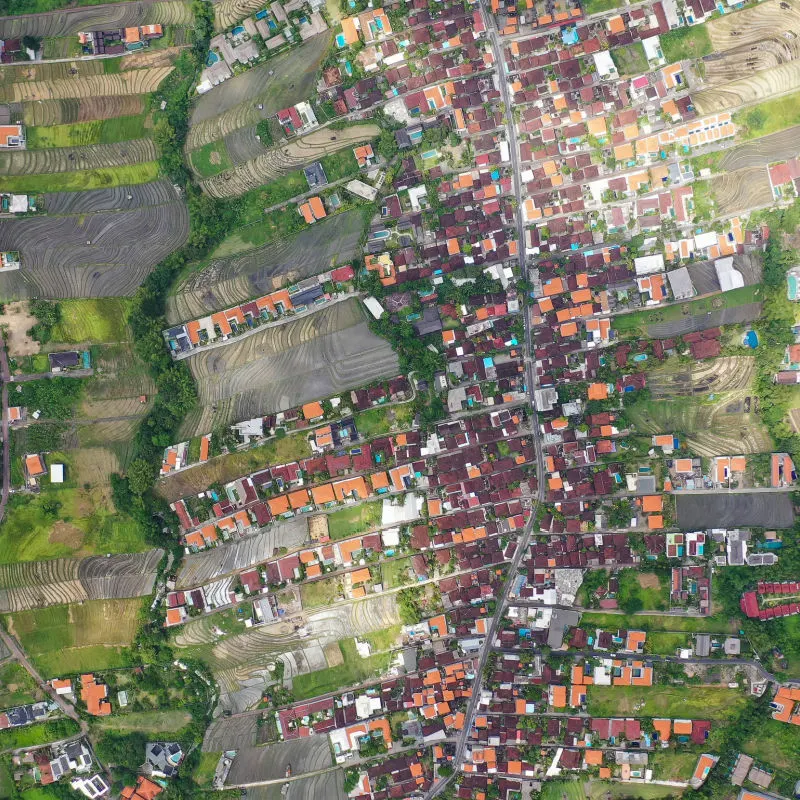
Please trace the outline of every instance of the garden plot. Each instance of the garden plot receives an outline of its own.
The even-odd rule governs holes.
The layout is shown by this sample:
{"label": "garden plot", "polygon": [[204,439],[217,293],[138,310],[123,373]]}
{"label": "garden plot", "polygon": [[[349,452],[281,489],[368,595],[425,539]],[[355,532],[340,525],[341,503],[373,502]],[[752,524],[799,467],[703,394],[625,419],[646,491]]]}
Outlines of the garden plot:
{"label": "garden plot", "polygon": [[724,217],[771,204],[774,199],[767,168],[762,166],[743,169],[712,177],[710,182],[711,190],[716,202],[715,212],[717,217]]}
{"label": "garden plot", "polygon": [[114,144],[97,144],[71,147],[13,151],[0,154],[0,175],[36,175],[123,166],[155,161],[159,154],[154,142],[148,138],[143,138]]}
{"label": "garden plot", "polygon": [[209,309],[223,308],[272,291],[328,269],[333,265],[349,262],[355,254],[365,225],[362,211],[352,210],[308,227],[291,237],[253,249],[223,257],[214,257],[200,270],[190,273],[173,296],[167,299],[167,319],[172,324],[206,314]]}
{"label": "garden plot", "polygon": [[769,528],[788,528],[793,525],[794,517],[790,495],[785,493],[752,492],[754,493],[682,494],[676,498],[678,523],[681,528],[688,530],[745,526],[755,526]]}
{"label": "garden plot", "polygon": [[[279,781],[285,777],[287,765],[291,763],[292,775],[298,775],[320,771],[332,766],[332,755],[327,736],[315,736],[259,747],[251,747],[238,751],[226,780],[226,785],[232,786],[267,780]],[[331,780],[331,775],[321,776]]]}
{"label": "garden plot", "polygon": [[15,83],[3,86],[0,91],[0,102],[20,102],[77,98],[93,98],[146,94],[154,91],[172,70],[170,65],[113,74],[91,75],[50,81],[36,80],[24,83]]}
{"label": "garden plot", "polygon": [[796,60],[717,86],[703,89],[692,93],[692,101],[699,115],[707,115],[744,105],[752,104],[773,97],[790,92],[800,87],[800,61]]}
{"label": "garden plot", "polygon": [[177,582],[179,588],[185,589],[202,585],[223,575],[253,566],[276,556],[282,548],[292,550],[304,544],[308,539],[307,520],[303,516],[286,522],[273,522],[268,529],[242,539],[186,556],[182,562],[178,573]]}
{"label": "garden plot", "polygon": [[[358,300],[352,299],[314,312],[281,325],[260,330],[224,346],[199,351],[187,360],[199,387],[201,404],[207,408],[217,406],[219,425],[296,406],[316,398],[332,396],[352,387],[363,385],[398,373],[398,359],[387,342],[371,333]],[[224,410],[218,407],[223,403],[228,403]]]}
{"label": "garden plot", "polygon": [[698,399],[640,401],[630,406],[626,413],[639,434],[680,433],[685,437],[687,445],[696,455],[710,457],[726,453],[747,453],[769,452],[773,445],[769,433],[753,412],[754,397],[746,390],[730,391],[710,402],[702,402]]}
{"label": "garden plot", "polygon": [[15,16],[0,18],[0,39],[19,38],[25,35],[41,37],[57,37],[77,35],[79,31],[116,29],[152,23],[173,24],[192,24],[191,4],[172,0],[163,3],[156,0],[138,0],[134,2],[125,2],[70,9],[63,9],[47,13]]}
{"label": "garden plot", "polygon": [[769,40],[778,36],[785,38],[784,33],[795,33],[795,38],[800,29],[800,3],[796,0],[768,0],[733,14],[726,14],[711,21],[706,26],[714,51],[719,52],[742,47],[765,40]]}
{"label": "garden plot", "polygon": [[755,373],[755,357],[742,356],[710,359],[691,365],[683,365],[672,359],[665,365],[647,373],[647,384],[654,400],[678,396],[704,396],[708,394],[750,389]]}
{"label": "garden plot", "polygon": [[168,202],[94,213],[71,214],[55,217],[42,216],[0,221],[0,250],[20,251],[23,268],[0,277],[0,295],[9,299],[35,296],[47,298],[131,296],[156,263],[183,244],[188,234],[188,212],[177,195]]}
{"label": "garden plot", "polygon": [[222,198],[238,196],[249,190],[279,178],[300,167],[345,148],[351,148],[379,136],[380,128],[376,125],[355,125],[344,129],[319,129],[303,137],[291,141],[287,144],[272,148],[251,160],[206,180],[201,183],[205,191],[213,197]]}
{"label": "garden plot", "polygon": [[146,98],[142,95],[128,95],[130,96],[92,97],[80,99],[44,100],[23,103],[24,121],[26,125],[47,127],[57,125],[108,119],[124,116],[132,116],[142,114],[146,108]]}
{"label": "garden plot", "polygon": [[800,153],[800,126],[795,126],[779,132],[751,140],[729,151],[723,155],[718,167],[719,171],[731,171],[740,170],[750,167],[765,166],[773,162],[787,160],[796,156]]}
{"label": "garden plot", "polygon": [[220,0],[214,4],[215,18],[215,30],[219,31],[227,29],[239,21],[259,10],[265,5],[261,0]]}

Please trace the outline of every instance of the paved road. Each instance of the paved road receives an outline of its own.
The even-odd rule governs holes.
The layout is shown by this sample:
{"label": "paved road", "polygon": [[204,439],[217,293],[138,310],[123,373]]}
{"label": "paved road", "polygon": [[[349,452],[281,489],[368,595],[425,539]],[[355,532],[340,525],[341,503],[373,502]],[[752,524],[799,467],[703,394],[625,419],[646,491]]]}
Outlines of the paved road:
{"label": "paved road", "polygon": [[10,489],[10,458],[9,435],[8,407],[8,384],[10,375],[6,350],[2,332],[0,332],[0,380],[2,380],[2,438],[3,442],[2,461],[2,493],[0,497],[0,522],[4,516]]}
{"label": "paved road", "polygon": [[94,368],[82,369],[69,370],[61,372],[48,372],[33,374],[11,375],[9,380],[16,383],[20,383],[58,377],[67,378],[78,378],[91,377],[94,373]]}

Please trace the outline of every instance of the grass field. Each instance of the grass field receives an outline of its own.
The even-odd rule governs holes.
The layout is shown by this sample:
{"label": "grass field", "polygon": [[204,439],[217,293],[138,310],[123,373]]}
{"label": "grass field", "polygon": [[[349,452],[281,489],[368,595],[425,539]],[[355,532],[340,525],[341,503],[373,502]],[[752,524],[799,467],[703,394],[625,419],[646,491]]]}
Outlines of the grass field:
{"label": "grass field", "polygon": [[623,0],[585,0],[581,5],[586,15],[597,14],[613,10],[613,9],[620,8],[625,4]]}
{"label": "grass field", "polygon": [[643,45],[639,42],[635,42],[625,47],[616,48],[611,51],[612,58],[620,76],[633,75],[637,75],[647,71],[648,67],[648,62]]}
{"label": "grass field", "polygon": [[51,341],[74,344],[83,342],[104,343],[126,341],[130,336],[125,322],[129,305],[129,300],[117,298],[87,299],[69,299],[59,301],[61,320],[52,330]]}
{"label": "grass field", "polygon": [[373,652],[378,652],[390,650],[398,646],[402,626],[397,624],[375,632],[364,634],[361,638],[367,641],[371,645]]}
{"label": "grass field", "polygon": [[616,316],[613,322],[613,328],[622,337],[630,336],[637,337],[646,335],[646,326],[657,323],[677,321],[689,316],[699,316],[725,308],[732,308],[760,301],[762,297],[761,286],[757,284],[738,288],[719,295],[715,295],[686,303],[675,303],[661,308]]}
{"label": "grass field", "polygon": [[24,704],[35,702],[39,697],[40,693],[36,684],[26,670],[19,663],[13,662],[0,667],[0,708],[4,709]]}
{"label": "grass field", "polygon": [[647,653],[662,655],[674,655],[678,649],[688,646],[691,634],[683,632],[649,632],[647,638],[645,649]]}
{"label": "grass field", "polygon": [[669,31],[660,36],[661,47],[665,57],[669,63],[691,59],[701,58],[710,54],[713,50],[712,43],[706,26],[701,24]]}
{"label": "grass field", "polygon": [[734,113],[733,120],[741,128],[739,134],[741,138],[745,140],[768,135],[800,123],[800,91],[785,96],[768,100],[738,111]]}
{"label": "grass field", "polygon": [[3,190],[11,193],[15,192],[32,194],[49,192],[76,191],[147,183],[157,180],[159,169],[157,162],[147,162],[139,164],[81,171],[32,175],[3,176]]}
{"label": "grass field", "polygon": [[642,687],[626,686],[589,686],[588,690],[587,705],[589,713],[594,716],[630,716],[725,720],[735,714],[747,702],[745,697],[740,691],[724,688],[699,686],[683,687],[661,686]]}
{"label": "grass field", "polygon": [[102,731],[110,730],[121,733],[136,731],[153,734],[166,733],[174,734],[182,730],[191,720],[191,715],[183,710],[167,710],[135,712],[96,719],[92,725]]}
{"label": "grass field", "polygon": [[62,739],[80,733],[80,727],[78,722],[67,718],[7,729],[0,731],[0,749],[4,750],[14,748],[31,747]]}
{"label": "grass field", "polygon": [[387,653],[376,655],[363,659],[358,655],[354,640],[349,639],[338,642],[344,662],[338,666],[328,668],[295,677],[292,682],[292,689],[295,700],[302,700],[329,692],[341,690],[346,687],[358,684],[377,676],[388,667],[391,656]]}
{"label": "grass field", "polygon": [[203,178],[211,177],[232,167],[233,165],[224,142],[212,142],[196,150],[190,154],[191,165],[197,172]]}
{"label": "grass field", "polygon": [[131,643],[136,632],[140,610],[149,601],[139,598],[123,600],[101,600],[14,613],[4,617],[4,623],[9,632],[17,637],[37,668],[47,677],[127,666],[130,660],[126,649]]}
{"label": "grass field", "polygon": [[730,633],[735,633],[738,629],[734,620],[726,620],[720,617],[680,617],[665,615],[655,615],[639,614],[632,616],[627,616],[623,614],[611,614],[600,612],[587,612],[582,615],[581,622],[582,627],[596,627],[612,630],[621,629],[635,629],[647,631]]}
{"label": "grass field", "polygon": [[300,589],[302,603],[303,609],[322,607],[332,605],[335,601],[341,597],[341,592],[337,587],[341,586],[341,579],[337,578],[302,583]]}
{"label": "grass field", "polygon": [[776,769],[790,773],[793,779],[800,779],[800,730],[797,726],[789,725],[770,719],[760,721],[757,735],[746,742],[743,747],[744,752]]}
{"label": "grass field", "polygon": [[44,127],[34,126],[26,129],[27,149],[41,149],[85,145],[117,143],[150,136],[150,129],[146,126],[147,114],[141,114],[94,121]]}
{"label": "grass field", "polygon": [[216,767],[223,752],[202,752],[197,766],[193,774],[193,781],[202,787],[210,787],[212,781],[215,773]]}
{"label": "grass field", "polygon": [[566,780],[544,782],[539,800],[624,800],[636,798],[643,800],[657,800],[661,798],[678,797],[683,791],[677,787],[642,784],[631,784],[604,782],[593,779],[584,781],[579,779],[574,781]]}
{"label": "grass field", "polygon": [[691,777],[696,766],[699,755],[697,751],[684,747],[678,749],[657,750],[651,757],[654,777],[660,780],[679,781],[688,781]]}
{"label": "grass field", "polygon": [[341,509],[328,516],[329,534],[332,540],[336,541],[368,531],[381,523],[382,501],[377,502],[369,502]]}
{"label": "grass field", "polygon": [[397,588],[411,584],[413,579],[409,577],[410,558],[402,558],[388,561],[382,562],[381,567],[381,580],[385,589]]}
{"label": "grass field", "polygon": [[412,403],[406,403],[399,405],[373,408],[356,414],[355,419],[357,429],[362,438],[370,438],[383,435],[390,431],[401,431],[410,429],[415,415]]}

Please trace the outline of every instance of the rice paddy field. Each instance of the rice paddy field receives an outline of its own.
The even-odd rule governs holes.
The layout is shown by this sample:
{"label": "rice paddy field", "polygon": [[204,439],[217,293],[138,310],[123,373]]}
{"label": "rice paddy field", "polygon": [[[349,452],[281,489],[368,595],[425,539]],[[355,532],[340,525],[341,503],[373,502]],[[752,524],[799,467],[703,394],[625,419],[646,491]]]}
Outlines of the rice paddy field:
{"label": "rice paddy field", "polygon": [[[797,143],[800,139],[800,126],[793,126],[781,131],[751,139],[731,150],[720,153],[719,163],[716,171],[730,171],[741,170],[752,167],[760,167],[778,161],[785,160],[795,157],[798,151]],[[782,103],[791,105],[796,102],[784,97]],[[737,124],[741,126],[745,122],[737,119]],[[800,103],[800,96],[796,99]]]}
{"label": "rice paddy field", "polygon": [[347,389],[397,374],[399,366],[396,355],[386,341],[372,334],[367,325],[360,302],[354,298],[319,310],[275,327],[260,329],[225,346],[201,350],[185,360],[198,384],[201,407],[185,421],[181,435],[186,437],[207,432],[218,426],[291,407],[310,400],[335,395]]}
{"label": "rice paddy field", "polygon": [[48,148],[69,148],[79,146],[102,144],[109,144],[144,138],[150,135],[148,116],[144,114],[133,115],[86,122],[57,125],[50,127],[30,127],[26,129],[27,150],[34,150]]}
{"label": "rice paddy field", "polygon": [[684,791],[681,787],[658,785],[654,784],[606,782],[597,780],[585,781],[579,779],[571,780],[545,781],[541,794],[541,800],[660,800],[673,797],[680,797]]}
{"label": "rice paddy field", "polygon": [[749,209],[770,205],[774,199],[767,168],[762,166],[742,169],[716,176],[711,179],[711,189],[715,202],[715,211],[717,216],[726,217],[745,212]]}
{"label": "rice paddy field", "polygon": [[45,127],[84,123],[128,117],[137,117],[144,114],[147,104],[147,98],[144,94],[112,97],[106,96],[79,99],[47,100],[23,103],[23,118],[26,125]]}
{"label": "rice paddy field", "polygon": [[140,612],[146,602],[140,599],[88,601],[77,605],[64,605],[9,614],[2,619],[9,632],[18,638],[29,657],[46,678],[55,677],[65,674],[125,666],[130,662],[126,649],[131,644],[137,628]]}

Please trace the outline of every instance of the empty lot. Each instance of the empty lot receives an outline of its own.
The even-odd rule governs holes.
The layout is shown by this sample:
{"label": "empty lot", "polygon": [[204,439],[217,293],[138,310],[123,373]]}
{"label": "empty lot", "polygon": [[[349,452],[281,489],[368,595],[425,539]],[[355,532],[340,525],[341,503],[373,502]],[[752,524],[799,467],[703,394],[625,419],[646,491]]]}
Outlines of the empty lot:
{"label": "empty lot", "polygon": [[690,494],[677,496],[677,513],[679,526],[684,529],[698,529],[716,527],[754,526],[772,528],[790,528],[794,520],[791,500],[789,493],[753,492],[751,493]]}

